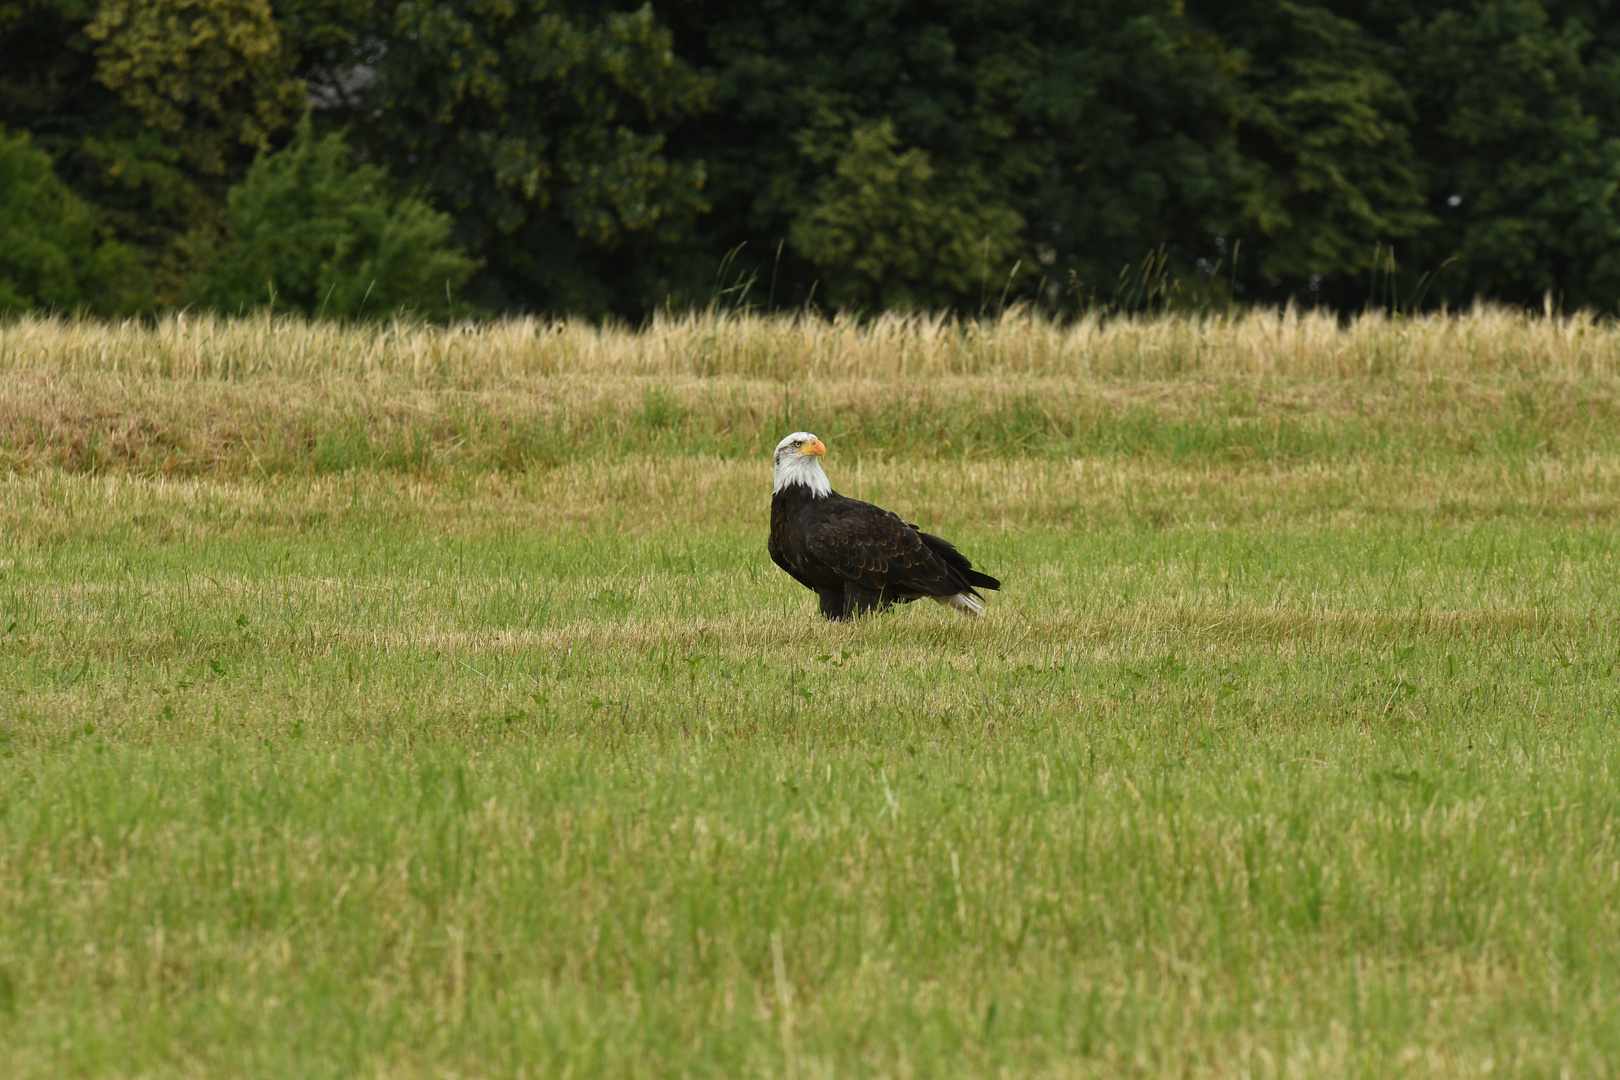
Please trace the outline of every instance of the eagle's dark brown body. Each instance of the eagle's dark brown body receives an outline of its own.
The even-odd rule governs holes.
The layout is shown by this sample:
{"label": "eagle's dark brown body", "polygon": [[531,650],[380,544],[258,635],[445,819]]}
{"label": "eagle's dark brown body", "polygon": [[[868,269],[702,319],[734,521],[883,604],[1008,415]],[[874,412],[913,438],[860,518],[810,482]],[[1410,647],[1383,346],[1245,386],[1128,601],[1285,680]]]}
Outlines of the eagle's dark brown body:
{"label": "eagle's dark brown body", "polygon": [[774,562],[796,580],[819,595],[821,613],[829,619],[840,619],[920,598],[980,597],[975,588],[999,589],[1000,581],[972,569],[971,562],[945,540],[922,532],[890,511],[833,492],[819,498],[804,484],[792,484],[773,494],[768,550]]}

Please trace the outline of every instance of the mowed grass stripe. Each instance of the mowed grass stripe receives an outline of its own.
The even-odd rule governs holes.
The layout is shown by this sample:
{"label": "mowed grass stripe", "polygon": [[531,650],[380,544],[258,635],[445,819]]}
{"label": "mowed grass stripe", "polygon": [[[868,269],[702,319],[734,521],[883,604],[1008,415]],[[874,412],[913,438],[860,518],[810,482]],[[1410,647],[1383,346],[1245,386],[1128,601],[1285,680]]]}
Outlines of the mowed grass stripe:
{"label": "mowed grass stripe", "polygon": [[[697,537],[715,528],[762,529],[768,519],[770,463],[673,454],[583,462],[533,474],[480,473],[426,478],[367,470],[337,476],[211,479],[82,474],[49,469],[0,475],[0,528],[17,551],[109,542],[174,543],[253,538],[302,548],[327,536],[372,529],[379,543],[519,534],[534,539],[559,536],[694,534],[691,551],[707,548]],[[1219,530],[1257,525],[1291,528],[1401,522],[1467,527],[1486,521],[1612,525],[1620,498],[1620,452],[1591,451],[1555,456],[1535,454],[1441,461],[1429,468],[1366,461],[1248,465],[1101,459],[926,461],[830,454],[829,473],[839,491],[888,506],[932,528],[986,532],[1015,528],[1039,535],[1122,530],[1143,535],[1179,529]]]}
{"label": "mowed grass stripe", "polygon": [[1295,380],[1222,371],[1160,383],[1089,375],[1070,378],[1003,375],[844,380],[582,375],[524,377],[477,390],[400,378],[307,381],[274,376],[250,380],[140,379],[121,374],[9,372],[0,402],[0,467],[239,479],[381,470],[421,475],[539,472],[565,465],[661,454],[752,461],[786,429],[812,422],[835,456],[921,461],[1023,458],[1144,460],[1225,465],[1349,461],[1427,468],[1454,459],[1573,457],[1616,452],[1620,417],[1615,376],[1511,371],[1428,375],[1407,371],[1364,380],[1317,377]]}

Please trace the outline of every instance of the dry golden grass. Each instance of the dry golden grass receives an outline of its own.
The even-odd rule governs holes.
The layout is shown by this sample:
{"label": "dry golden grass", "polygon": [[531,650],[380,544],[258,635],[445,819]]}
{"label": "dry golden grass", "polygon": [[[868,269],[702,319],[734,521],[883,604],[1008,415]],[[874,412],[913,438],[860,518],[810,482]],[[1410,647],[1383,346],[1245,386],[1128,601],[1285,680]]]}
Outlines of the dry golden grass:
{"label": "dry golden grass", "polygon": [[1235,316],[1123,318],[1056,323],[1016,309],[996,320],[962,321],[943,316],[884,315],[868,322],[797,315],[767,317],[723,314],[659,315],[642,328],[526,318],[448,327],[401,323],[383,328],[270,317],[241,320],[175,314],[153,323],[114,324],[31,317],[0,326],[0,371],[104,372],[172,378],[236,378],[271,375],[323,379],[382,375],[470,385],[498,384],[519,376],[575,375],[883,379],[975,374],[1150,377],[1188,374],[1359,377],[1394,372],[1452,375],[1510,372],[1582,375],[1620,370],[1620,326],[1583,315],[1548,317],[1489,307],[1466,313],[1391,318],[1371,313],[1342,322],[1330,313],[1261,311]]}
{"label": "dry golden grass", "polygon": [[446,330],[429,326],[358,327],[279,320],[168,319],[152,327],[25,319],[0,328],[0,468],[240,477],[371,468],[435,475],[454,470],[529,472],[578,461],[658,454],[758,460],[790,429],[815,429],[843,460],[1146,457],[1231,466],[1260,461],[1436,460],[1538,451],[1569,466],[1610,450],[1620,422],[1620,333],[1610,324],[1484,310],[1464,317],[1363,318],[1341,325],[1327,316],[1260,313],[1237,320],[1088,321],[1066,326],[1018,315],[983,324],[888,316],[868,324],[721,316],[659,319],[642,330],[520,320]]}

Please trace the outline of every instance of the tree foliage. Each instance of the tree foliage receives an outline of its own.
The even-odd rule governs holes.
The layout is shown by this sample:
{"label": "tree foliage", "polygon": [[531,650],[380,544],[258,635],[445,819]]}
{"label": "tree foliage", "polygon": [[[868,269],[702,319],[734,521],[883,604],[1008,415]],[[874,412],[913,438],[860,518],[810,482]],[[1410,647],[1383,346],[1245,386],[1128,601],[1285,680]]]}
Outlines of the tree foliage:
{"label": "tree foliage", "polygon": [[91,210],[54,175],[49,158],[31,145],[27,134],[11,136],[0,130],[0,313],[34,309],[61,310],[89,310],[104,314],[120,314],[139,309],[145,300],[144,281],[131,248],[101,237]]}
{"label": "tree foliage", "polygon": [[1620,20],[1602,4],[1545,4],[1529,0],[1488,0],[1461,8],[1432,4],[1400,29],[1411,62],[1403,74],[1417,101],[1428,159],[1437,227],[1420,237],[1420,249],[1428,260],[1456,256],[1455,274],[1441,283],[1439,295],[1463,303],[1476,294],[1531,301],[1548,292],[1565,305],[1615,310],[1620,288]]}
{"label": "tree foliage", "polygon": [[364,129],[365,145],[428,190],[457,220],[459,237],[488,264],[482,296],[489,304],[561,308],[592,313],[632,309],[677,286],[678,263],[688,258],[693,221],[705,210],[703,165],[666,154],[668,126],[704,107],[708,84],[673,53],[670,35],[647,6],[625,10],[541,0],[492,0],[451,4],[418,0],[393,5],[385,27],[390,45],[376,66],[379,79],[367,102],[382,109],[378,121]]}
{"label": "tree foliage", "polygon": [[304,85],[290,74],[268,0],[102,0],[84,34],[96,44],[97,80],[116,93],[151,128],[174,138],[189,164],[207,175],[224,173],[227,156],[238,146],[268,150],[270,136],[301,111]]}
{"label": "tree foliage", "polygon": [[[780,293],[803,300],[818,280],[857,303],[975,304],[1021,262],[1024,292],[1043,275],[1054,291],[1074,280],[1095,285],[1158,244],[1198,232],[1240,173],[1227,131],[1219,49],[1171,3],[1006,3],[837,0],[815,5],[733,5],[686,0],[670,15],[689,51],[717,73],[716,110],[687,134],[711,163],[715,211],[705,223],[717,249],[747,244],[760,257],[788,239]],[[913,227],[885,230],[875,251],[847,224],[832,230],[831,222],[870,215],[877,189],[851,179],[856,170],[874,167],[878,132],[907,182],[903,212]],[[866,269],[887,266],[885,282],[850,292],[857,258]]]}
{"label": "tree foliage", "polygon": [[173,303],[210,252],[223,252],[227,196],[260,153],[292,139],[294,118],[312,106],[317,131],[343,131],[356,159],[383,166],[453,220],[453,240],[481,264],[466,291],[482,307],[638,315],[657,305],[707,302],[723,264],[732,301],[974,310],[1003,293],[1055,307],[1120,299],[1148,267],[1181,285],[1160,300],[1324,303],[1509,301],[1620,309],[1620,11],[1605,0],[833,0],[804,5],[781,0],[382,0],[0,0],[0,123],[31,134],[102,227],[139,253],[160,304]]}
{"label": "tree foliage", "polygon": [[818,179],[809,204],[792,221],[788,236],[795,250],[811,261],[825,283],[827,299],[836,307],[922,309],[947,305],[970,292],[975,284],[987,289],[991,267],[1003,267],[1020,252],[1024,221],[1015,211],[996,202],[983,175],[958,175],[947,181],[936,173],[927,151],[915,147],[899,153],[892,124],[886,121],[853,130],[836,150],[819,138],[807,153],[832,156],[832,174]]}
{"label": "tree foliage", "polygon": [[302,109],[302,92],[268,3],[257,0],[0,0],[0,123],[31,133],[55,161],[58,172],[115,235],[138,253],[161,305],[179,302],[182,283],[199,268],[200,248],[222,228],[226,192],[276,133],[287,128]]}
{"label": "tree foliage", "polygon": [[286,149],[260,158],[231,192],[227,213],[230,244],[190,286],[193,300],[226,311],[265,307],[338,317],[375,316],[405,310],[434,316],[455,310],[454,296],[475,269],[475,263],[447,245],[453,222],[415,197],[394,195],[384,169],[355,162],[353,153],[337,133],[317,138],[307,117]]}
{"label": "tree foliage", "polygon": [[1372,37],[1357,23],[1322,7],[1266,0],[1257,3],[1211,5],[1205,20],[1222,43],[1234,84],[1234,127],[1246,173],[1241,205],[1229,232],[1249,238],[1250,280],[1263,295],[1329,290],[1330,299],[1353,302],[1343,289],[1347,279],[1371,272],[1384,246],[1410,240],[1435,222],[1426,205],[1421,167],[1413,156],[1408,124],[1413,120],[1413,104],[1394,71],[1397,51]]}

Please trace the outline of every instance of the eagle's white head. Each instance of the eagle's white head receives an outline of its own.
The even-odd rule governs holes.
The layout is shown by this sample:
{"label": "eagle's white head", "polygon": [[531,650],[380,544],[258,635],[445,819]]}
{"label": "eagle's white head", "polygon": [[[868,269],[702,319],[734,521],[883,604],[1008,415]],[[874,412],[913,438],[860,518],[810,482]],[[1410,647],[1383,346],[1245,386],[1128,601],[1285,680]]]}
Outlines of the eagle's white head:
{"label": "eagle's white head", "polygon": [[789,435],[780,442],[775,450],[773,494],[795,484],[802,484],[810,488],[812,494],[818,498],[830,496],[832,488],[820,462],[827,451],[822,442],[812,434],[800,431]]}

